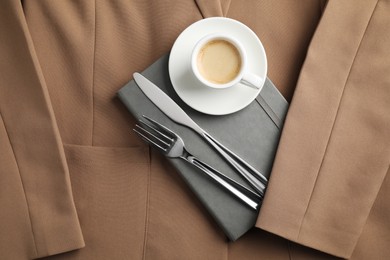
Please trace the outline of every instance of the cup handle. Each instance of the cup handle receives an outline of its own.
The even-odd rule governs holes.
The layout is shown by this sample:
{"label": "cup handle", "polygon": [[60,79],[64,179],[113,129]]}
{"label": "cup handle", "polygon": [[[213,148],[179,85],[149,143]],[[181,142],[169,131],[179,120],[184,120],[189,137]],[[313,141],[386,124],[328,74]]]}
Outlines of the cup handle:
{"label": "cup handle", "polygon": [[243,78],[241,79],[241,83],[242,83],[250,87],[256,88],[257,89],[261,89],[263,86],[265,81],[264,78],[261,77],[251,73],[246,73],[248,74],[244,74]]}

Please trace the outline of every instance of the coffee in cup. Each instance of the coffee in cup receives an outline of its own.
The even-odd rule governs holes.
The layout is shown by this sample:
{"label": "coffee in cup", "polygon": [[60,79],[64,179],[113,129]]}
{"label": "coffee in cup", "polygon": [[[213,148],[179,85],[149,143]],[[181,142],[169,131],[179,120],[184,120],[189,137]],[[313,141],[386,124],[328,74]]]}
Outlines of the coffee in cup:
{"label": "coffee in cup", "polygon": [[247,71],[247,62],[246,53],[239,41],[226,35],[216,34],[217,33],[204,36],[196,45],[192,54],[192,70],[195,76],[203,85],[219,89],[231,87],[239,83],[259,89],[263,86],[265,79]]}
{"label": "coffee in cup", "polygon": [[217,39],[208,42],[201,48],[197,56],[197,66],[200,73],[207,81],[217,84],[225,84],[235,79],[240,72],[241,68],[241,58],[240,53],[234,45],[228,41],[223,39]]}

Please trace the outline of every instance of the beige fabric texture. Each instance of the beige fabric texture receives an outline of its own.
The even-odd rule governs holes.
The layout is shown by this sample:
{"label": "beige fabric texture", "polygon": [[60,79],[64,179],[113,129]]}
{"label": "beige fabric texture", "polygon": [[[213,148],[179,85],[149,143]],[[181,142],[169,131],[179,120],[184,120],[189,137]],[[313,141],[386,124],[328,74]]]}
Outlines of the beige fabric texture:
{"label": "beige fabric texture", "polygon": [[[388,259],[390,255],[390,176],[390,0],[277,1],[237,0],[161,0],[29,1],[3,0],[0,11],[0,259],[9,259],[297,259]],[[234,243],[228,241],[206,210],[190,191],[180,176],[161,155],[150,149],[130,130],[136,122],[115,95],[135,71],[141,71],[169,51],[180,32],[195,21],[212,16],[230,17],[246,24],[259,36],[266,50],[269,68],[268,75],[291,104],[282,134],[265,199],[255,227]]]}

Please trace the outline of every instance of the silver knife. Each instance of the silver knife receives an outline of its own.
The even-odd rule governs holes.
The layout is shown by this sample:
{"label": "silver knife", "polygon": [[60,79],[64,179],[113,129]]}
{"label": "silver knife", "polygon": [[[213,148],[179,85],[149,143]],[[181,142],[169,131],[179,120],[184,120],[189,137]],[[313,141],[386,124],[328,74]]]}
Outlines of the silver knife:
{"label": "silver knife", "polygon": [[266,177],[255,169],[242,159],[216,140],[192,120],[181,107],[177,104],[166,94],[162,90],[149,80],[139,73],[134,73],[133,76],[135,81],[143,92],[164,114],[177,123],[188,127],[193,130],[201,136],[221,154],[227,162],[231,164],[248,182],[257,193],[263,198],[268,181]]}

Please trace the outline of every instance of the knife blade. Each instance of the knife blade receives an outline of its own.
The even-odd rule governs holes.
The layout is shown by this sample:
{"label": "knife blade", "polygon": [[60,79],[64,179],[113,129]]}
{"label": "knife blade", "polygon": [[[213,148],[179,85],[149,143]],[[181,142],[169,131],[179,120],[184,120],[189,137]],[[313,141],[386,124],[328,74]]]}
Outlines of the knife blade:
{"label": "knife blade", "polygon": [[236,171],[242,175],[256,192],[262,197],[264,196],[266,186],[268,182],[267,178],[237,155],[224,146],[204,130],[188,116],[186,112],[156,85],[146,78],[141,74],[136,72],[133,75],[134,80],[141,90],[160,110],[172,120],[177,123],[188,127],[193,130],[201,136],[220,153],[225,160],[236,169]]}
{"label": "knife blade", "polygon": [[166,94],[162,90],[149,80],[139,73],[134,73],[133,76],[135,81],[140,88],[147,97],[165,114],[175,122],[188,127],[192,129],[197,133],[202,134],[203,130],[190,118],[182,108],[178,105]]}

